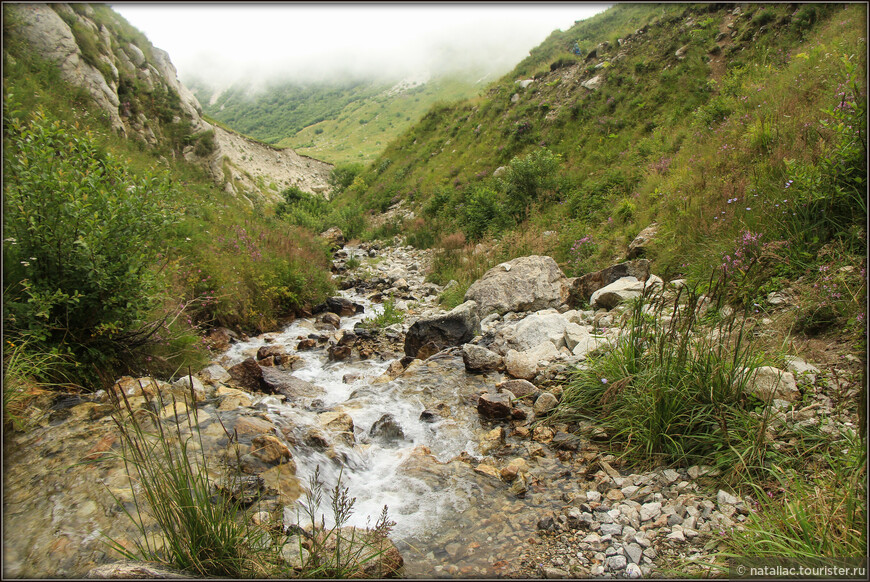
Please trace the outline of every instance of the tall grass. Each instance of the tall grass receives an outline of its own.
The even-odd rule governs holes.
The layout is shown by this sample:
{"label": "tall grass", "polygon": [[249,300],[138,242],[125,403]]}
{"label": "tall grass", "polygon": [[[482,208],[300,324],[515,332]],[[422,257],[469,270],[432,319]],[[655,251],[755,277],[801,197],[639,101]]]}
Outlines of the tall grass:
{"label": "tall grass", "polygon": [[64,368],[69,364],[68,358],[60,354],[38,350],[27,336],[7,336],[3,349],[3,429],[25,430],[30,424],[27,413],[33,400],[38,394],[56,383],[47,381],[48,378],[65,378]]}
{"label": "tall grass", "polygon": [[774,467],[765,475],[765,480],[750,484],[754,498],[753,509],[744,523],[744,531],[735,532],[728,542],[727,557],[750,556],[762,558],[788,558],[798,565],[809,567],[829,566],[832,558],[866,558],[866,531],[867,519],[866,496],[866,447],[856,432],[847,432],[844,437],[823,452],[821,465],[814,470]]}
{"label": "tall grass", "polygon": [[627,457],[640,462],[656,461],[671,464],[699,463],[716,465],[735,476],[763,465],[766,450],[764,438],[764,416],[755,416],[750,407],[759,399],[749,393],[747,384],[753,370],[762,364],[762,358],[753,348],[746,318],[728,312],[708,297],[716,295],[716,288],[706,297],[684,286],[671,301],[665,299],[664,290],[644,293],[626,314],[628,321],[612,349],[594,358],[576,370],[550,422],[591,419],[604,428]]}
{"label": "tall grass", "polygon": [[[180,410],[176,398],[172,398],[172,417],[166,428],[160,416],[164,403],[158,394],[156,402],[151,400],[144,389],[149,408],[134,411],[123,390],[110,390],[117,408],[113,417],[121,436],[121,457],[131,482],[138,482],[139,487],[133,486],[133,512],[116,499],[140,534],[132,549],[110,539],[109,546],[127,559],[157,562],[201,576],[252,577],[266,573],[266,566],[272,557],[267,553],[272,544],[267,542],[268,532],[250,525],[240,500],[222,496],[214,497],[209,476],[209,464],[199,427],[198,416],[193,393],[189,402],[185,399]],[[158,526],[160,534],[154,536],[145,517],[150,517]],[[241,473],[228,471],[228,479],[238,478]],[[231,447],[233,437],[227,433]]]}
{"label": "tall grass", "polygon": [[330,496],[334,525],[327,527],[320,509],[324,489],[317,470],[311,478],[301,507],[310,525],[306,528],[296,524],[284,528],[279,524],[253,522],[251,500],[234,492],[245,491],[237,435],[229,433],[220,420],[227,442],[228,454],[218,483],[211,477],[213,473],[200,428],[193,392],[181,402],[172,397],[171,404],[164,402],[158,390],[155,397],[142,387],[148,406],[134,409],[123,390],[109,391],[115,408],[113,418],[121,436],[119,457],[131,482],[132,509],[112,493],[138,534],[131,547],[113,539],[107,539],[107,546],[128,560],[154,562],[201,577],[250,578],[295,578],[300,577],[331,578],[396,576],[401,565],[401,558],[387,553],[392,547],[387,537],[393,525],[386,506],[373,528],[359,529],[345,526],[352,513],[355,502],[339,479]]}

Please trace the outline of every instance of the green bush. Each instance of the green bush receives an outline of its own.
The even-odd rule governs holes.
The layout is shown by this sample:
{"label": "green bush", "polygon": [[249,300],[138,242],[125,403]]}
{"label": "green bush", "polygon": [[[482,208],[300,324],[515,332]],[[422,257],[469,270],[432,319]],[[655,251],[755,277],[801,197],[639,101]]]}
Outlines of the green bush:
{"label": "green bush", "polygon": [[487,186],[474,185],[466,196],[461,218],[462,230],[468,240],[473,241],[479,241],[486,233],[498,232],[507,226],[509,219],[496,192]]}
{"label": "green bush", "polygon": [[345,164],[335,166],[331,173],[328,181],[333,191],[333,195],[343,192],[353,184],[355,179],[364,169],[362,164]]}
{"label": "green bush", "polygon": [[83,382],[94,368],[117,369],[133,349],[143,346],[154,329],[146,317],[157,302],[158,278],[153,268],[165,244],[167,229],[172,220],[171,200],[176,196],[167,177],[153,175],[135,176],[111,155],[101,150],[93,138],[37,113],[30,122],[12,115],[5,116],[6,127],[4,165],[4,276],[7,286],[4,305],[5,328],[24,334],[48,351],[73,355],[84,371],[75,378]]}
{"label": "green bush", "polygon": [[523,157],[516,156],[510,161],[507,171],[501,179],[501,186],[506,195],[506,211],[519,222],[527,217],[529,209],[532,203],[540,200],[548,190],[555,188],[558,182],[558,171],[561,161],[561,155],[553,154],[548,148],[540,148]]}

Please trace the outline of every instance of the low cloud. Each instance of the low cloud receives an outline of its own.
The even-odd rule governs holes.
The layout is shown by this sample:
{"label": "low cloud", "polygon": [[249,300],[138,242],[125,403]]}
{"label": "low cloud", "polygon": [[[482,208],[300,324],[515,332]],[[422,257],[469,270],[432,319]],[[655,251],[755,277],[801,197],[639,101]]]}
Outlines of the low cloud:
{"label": "low cloud", "polygon": [[112,7],[147,36],[154,45],[168,52],[183,81],[195,79],[219,87],[242,81],[257,84],[275,80],[295,79],[301,82],[355,78],[398,78],[421,73],[460,72],[499,74],[507,72],[556,29],[562,29],[605,9],[608,5],[579,3],[575,4],[493,5],[219,5],[127,4]]}

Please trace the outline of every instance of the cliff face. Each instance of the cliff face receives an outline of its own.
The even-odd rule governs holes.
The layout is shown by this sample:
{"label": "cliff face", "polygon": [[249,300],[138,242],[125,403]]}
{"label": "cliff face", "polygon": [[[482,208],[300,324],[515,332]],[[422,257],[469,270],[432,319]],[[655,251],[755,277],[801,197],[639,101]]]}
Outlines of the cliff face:
{"label": "cliff face", "polygon": [[5,17],[13,21],[9,27],[35,54],[58,65],[62,80],[85,89],[116,131],[130,139],[139,140],[151,147],[164,147],[173,155],[179,155],[192,162],[202,164],[227,191],[255,203],[280,201],[280,191],[292,185],[312,193],[329,196],[328,179],[332,165],[299,155],[290,149],[278,150],[214,126],[202,119],[202,108],[192,93],[178,80],[176,70],[167,53],[153,46],[121,17],[104,5],[70,4],[6,4]]}

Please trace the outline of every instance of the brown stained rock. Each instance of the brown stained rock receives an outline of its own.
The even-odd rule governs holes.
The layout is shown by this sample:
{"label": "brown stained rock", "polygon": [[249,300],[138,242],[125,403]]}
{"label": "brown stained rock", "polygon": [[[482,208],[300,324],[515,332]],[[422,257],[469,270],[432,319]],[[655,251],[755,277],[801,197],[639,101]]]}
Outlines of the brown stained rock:
{"label": "brown stained rock", "polygon": [[510,418],[511,412],[511,403],[508,395],[501,393],[494,394],[490,393],[485,393],[478,398],[477,409],[480,415],[486,418],[497,419],[506,419]]}
{"label": "brown stained rock", "polygon": [[240,388],[253,391],[263,390],[263,370],[252,356],[242,362],[233,366],[227,370],[235,384]]}
{"label": "brown stained rock", "polygon": [[641,281],[645,281],[649,276],[649,261],[645,259],[638,259],[617,264],[593,273],[589,273],[571,280],[568,298],[568,305],[575,308],[589,302],[594,292],[622,278],[632,276]]}
{"label": "brown stained rock", "polygon": [[282,356],[288,355],[286,349],[283,345],[265,345],[258,348],[256,359],[261,360],[271,357],[275,360]]}
{"label": "brown stained rock", "polygon": [[272,435],[262,435],[252,439],[252,443],[253,447],[252,454],[266,463],[279,463],[285,460],[292,459],[292,455],[286,445]]}

